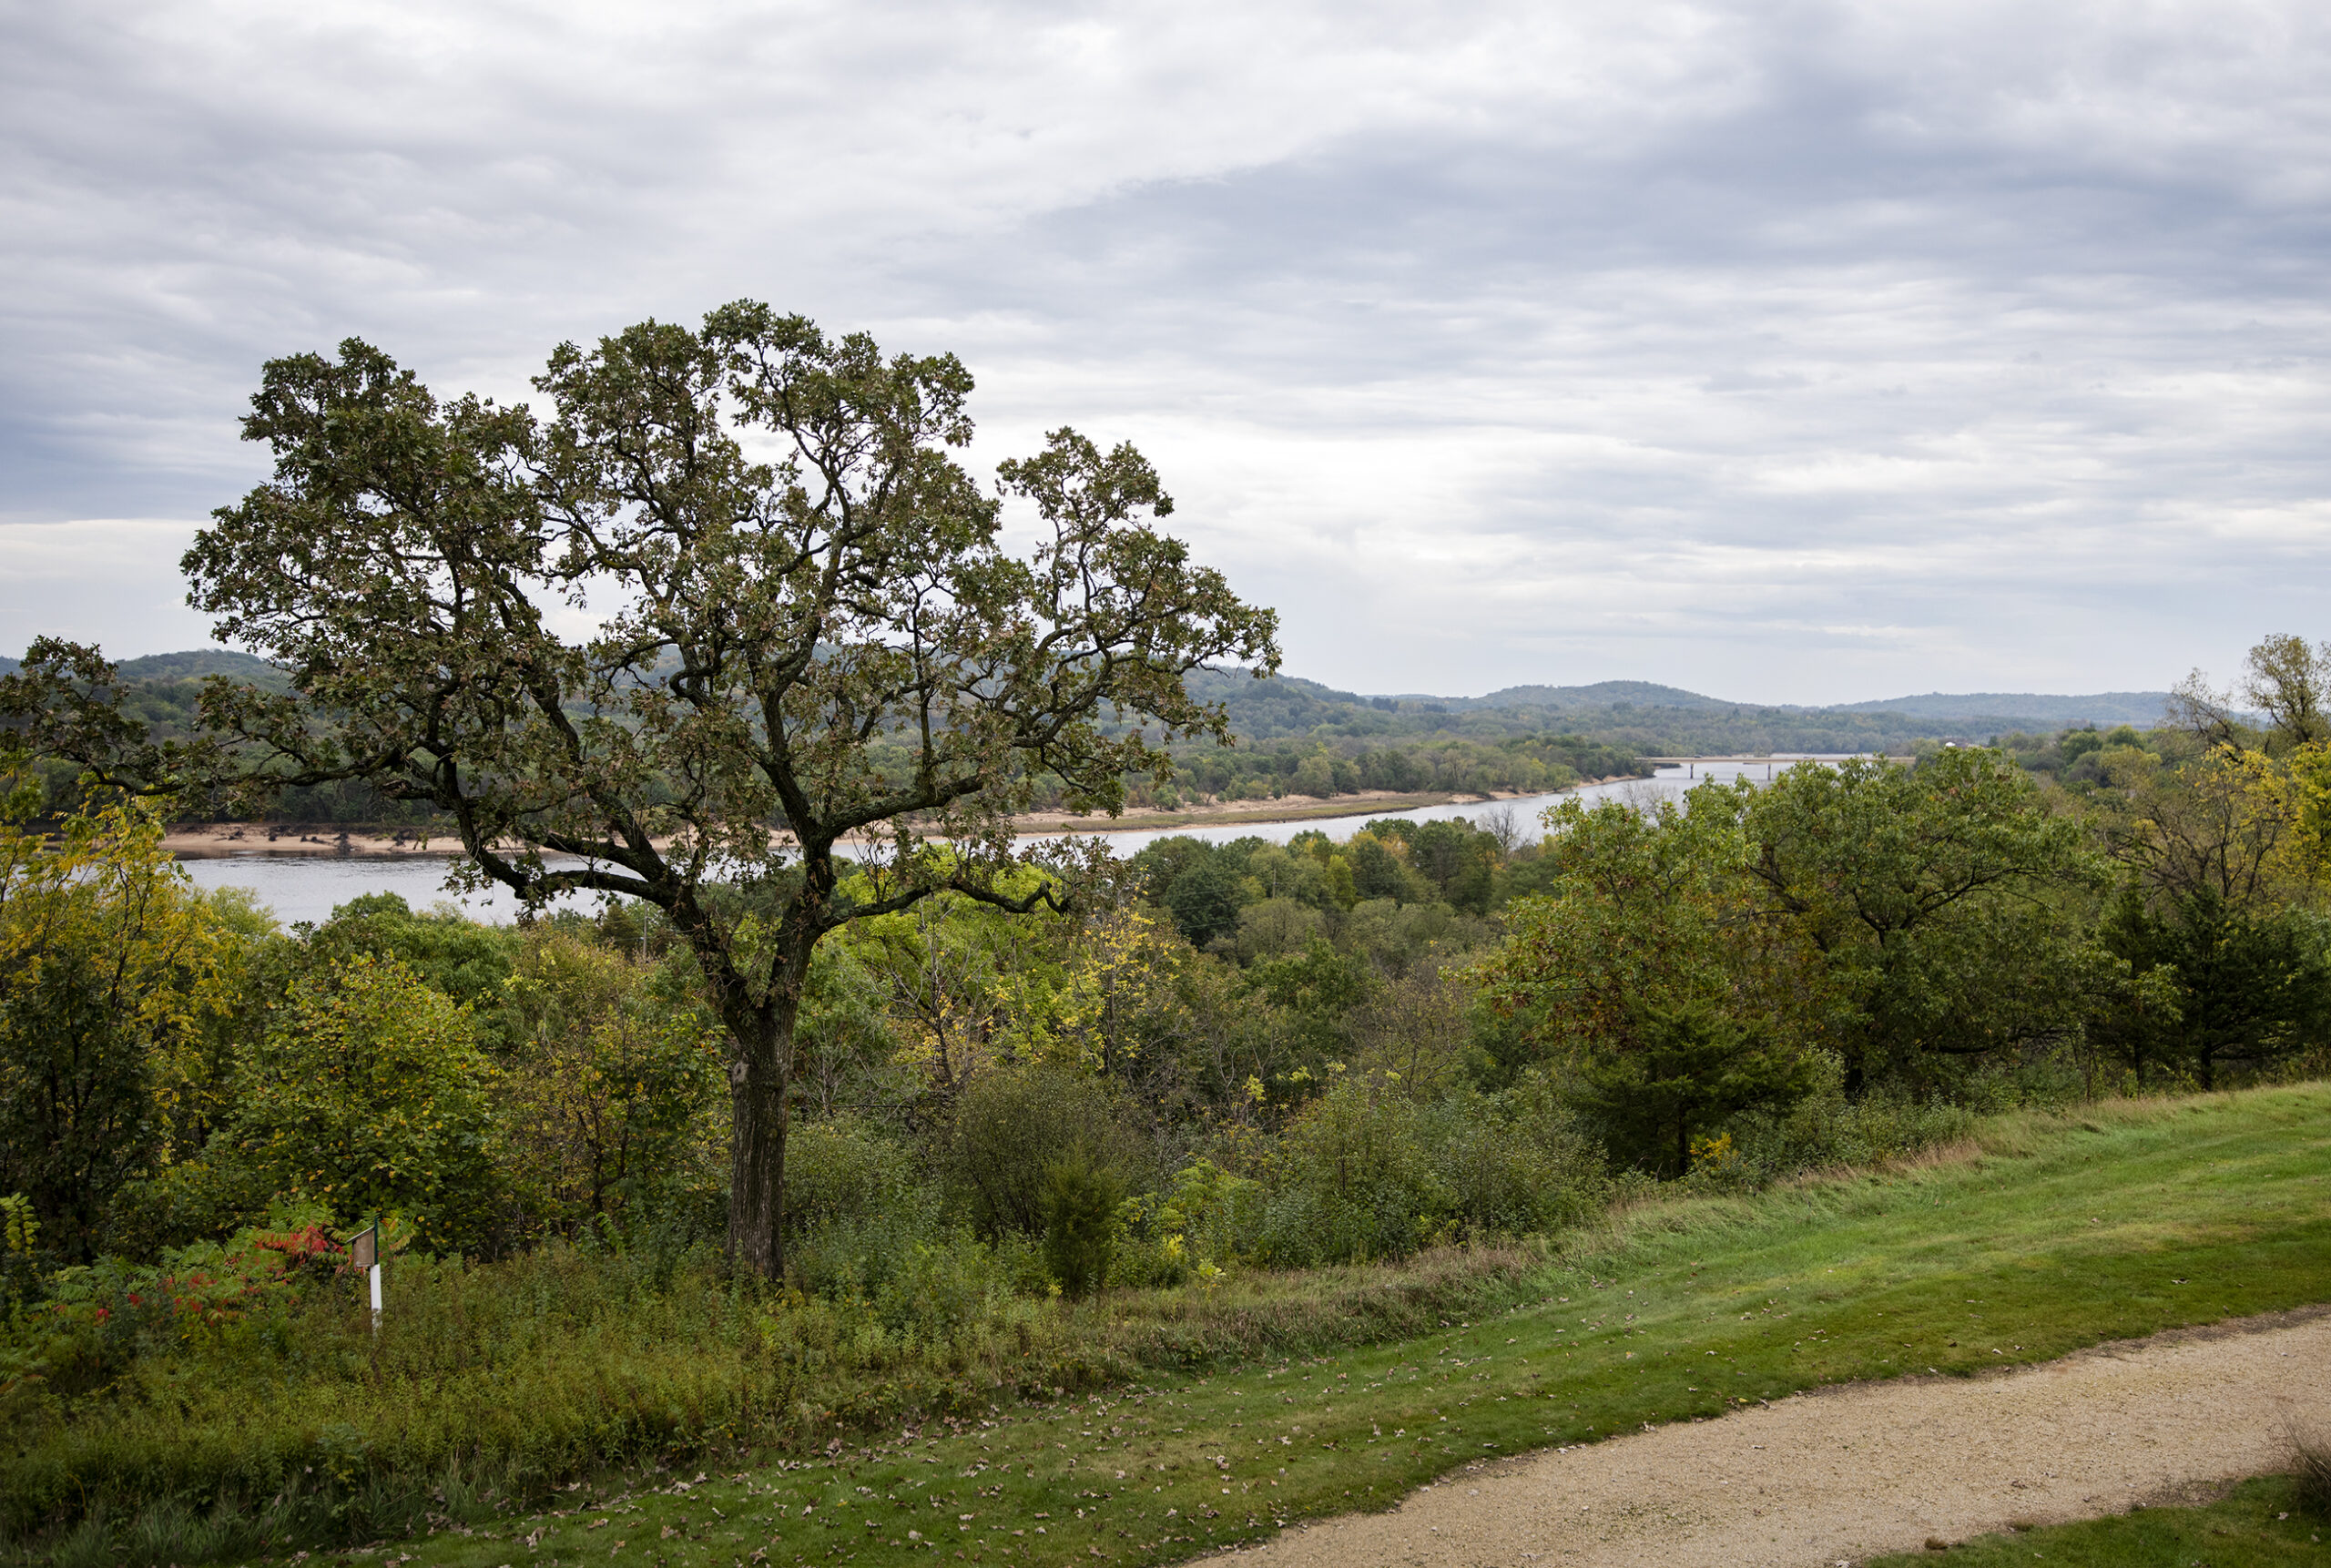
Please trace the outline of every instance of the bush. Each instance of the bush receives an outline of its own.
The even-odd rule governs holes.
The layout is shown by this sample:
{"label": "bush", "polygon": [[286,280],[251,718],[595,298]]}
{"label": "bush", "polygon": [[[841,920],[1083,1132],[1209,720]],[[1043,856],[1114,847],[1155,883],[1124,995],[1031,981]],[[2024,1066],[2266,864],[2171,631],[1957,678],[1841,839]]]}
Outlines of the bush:
{"label": "bush", "polygon": [[1695,1173],[1725,1186],[1756,1186],[1816,1170],[1849,1166],[1870,1166],[1903,1158],[1966,1135],[1976,1119],[1974,1112],[1945,1103],[1873,1094],[1848,1101],[1832,1081],[1783,1116],[1752,1115],[1736,1118],[1732,1126],[1733,1154],[1724,1170]]}
{"label": "bush", "polygon": [[0,773],[0,1193],[21,1195],[38,1224],[38,1253],[48,1261],[87,1262],[112,1247],[121,1196],[175,1154],[172,1135],[202,1120],[207,1025],[227,1008],[229,932],[209,901],[193,892],[161,843],[162,823],[149,807],[134,803],[78,812],[47,831],[18,775]]}
{"label": "bush", "polygon": [[236,1074],[233,1118],[209,1175],[250,1214],[279,1195],[296,1194],[322,1206],[344,1227],[388,1212],[411,1219],[422,1244],[442,1250],[476,1247],[493,1225],[499,1186],[493,1095],[500,1072],[479,1052],[467,1011],[430,988],[399,961],[362,953],[303,983]]}
{"label": "bush", "polygon": [[1200,1158],[1176,1175],[1158,1216],[1157,1228],[1167,1237],[1182,1240],[1182,1251],[1192,1266],[1226,1265],[1238,1258],[1264,1214],[1264,1189],[1258,1182],[1231,1174],[1211,1160]]}
{"label": "bush", "polygon": [[[786,1207],[789,1277],[799,1288],[838,1300],[862,1299],[891,1303],[894,1283],[923,1249],[954,1245],[942,1225],[939,1196],[918,1184],[909,1152],[860,1122],[840,1119],[798,1125],[788,1136]],[[891,1329],[904,1329],[917,1315],[892,1303],[882,1308]]]}
{"label": "bush", "polygon": [[880,1321],[908,1347],[945,1350],[970,1335],[1014,1296],[1016,1283],[1011,1261],[962,1228],[932,1240],[910,1242],[894,1256],[872,1303]]}
{"label": "bush", "polygon": [[1784,1113],[1819,1085],[1826,1063],[1808,1051],[1775,1040],[1769,1027],[1742,1023],[1705,1005],[1640,1009],[1633,1037],[1625,1046],[1588,1054],[1572,1094],[1573,1101],[1594,1120],[1617,1156],[1659,1174],[1679,1177],[1689,1173],[1692,1133],[1707,1131],[1743,1111],[1764,1108]]}
{"label": "bush", "polygon": [[306,944],[309,960],[319,967],[341,966],[361,953],[400,962],[440,995],[478,1008],[485,1034],[500,1035],[494,1013],[514,972],[514,961],[523,938],[515,930],[472,921],[444,903],[425,913],[416,913],[400,894],[383,892],[361,895],[335,908],[329,921],[314,929]]}
{"label": "bush", "polygon": [[1533,1076],[1503,1095],[1464,1094],[1430,1102],[1415,1101],[1377,1078],[1348,1078],[1328,1092],[1288,1128],[1270,1164],[1266,1214],[1252,1245],[1256,1259],[1284,1267],[1402,1257],[1438,1240],[1535,1234],[1583,1219],[1608,1196],[1602,1157],[1543,1081]]}
{"label": "bush", "polygon": [[976,1228],[989,1238],[1009,1234],[1043,1237],[1049,1227],[1044,1195],[1049,1167],[1064,1158],[1079,1157],[1126,1186],[1137,1180],[1145,1159],[1140,1138],[1118,1122],[1114,1096],[1104,1084],[1085,1074],[1040,1064],[1027,1069],[992,1069],[975,1077],[958,1100],[947,1156],[951,1183],[960,1190]]}
{"label": "bush", "polygon": [[687,999],[677,973],[591,944],[569,932],[536,928],[523,944],[499,1008],[509,1052],[504,1115],[513,1179],[524,1209],[520,1235],[549,1231],[574,1238],[587,1227],[667,1222],[692,1202],[726,1204],[728,1109],[721,1035],[717,1021]]}
{"label": "bush", "polygon": [[1599,1210],[1609,1196],[1607,1172],[1599,1148],[1562,1103],[1552,1084],[1542,1074],[1532,1074],[1501,1096],[1462,1095],[1440,1103],[1435,1119],[1440,1165],[1452,1200],[1451,1216],[1470,1237],[1511,1237],[1548,1233],[1583,1222]]}
{"label": "bush", "polygon": [[1125,1197],[1121,1183],[1080,1151],[1047,1166],[1042,1196],[1044,1222],[1044,1255],[1054,1278],[1072,1299],[1088,1296],[1106,1283],[1114,1250],[1118,1209]]}
{"label": "bush", "polygon": [[0,1339],[0,1411],[105,1389],[147,1359],[199,1349],[232,1354],[280,1341],[303,1296],[349,1282],[344,1249],[323,1227],[330,1215],[313,1207],[280,1206],[265,1224],[245,1229],[227,1243],[204,1242],[165,1251],[156,1264],[136,1265],[113,1257],[58,1271],[46,1279],[42,1300],[18,1307]]}
{"label": "bush", "polygon": [[915,1193],[914,1171],[909,1151],[863,1124],[849,1118],[798,1124],[788,1135],[786,1169],[786,1217],[789,1227],[805,1232],[865,1223],[895,1211]]}
{"label": "bush", "polygon": [[1267,1180],[1272,1189],[1257,1249],[1257,1260],[1282,1267],[1404,1256],[1425,1243],[1434,1217],[1449,1210],[1451,1194],[1439,1174],[1416,1104],[1375,1080],[1344,1079],[1316,1101],[1286,1131]]}

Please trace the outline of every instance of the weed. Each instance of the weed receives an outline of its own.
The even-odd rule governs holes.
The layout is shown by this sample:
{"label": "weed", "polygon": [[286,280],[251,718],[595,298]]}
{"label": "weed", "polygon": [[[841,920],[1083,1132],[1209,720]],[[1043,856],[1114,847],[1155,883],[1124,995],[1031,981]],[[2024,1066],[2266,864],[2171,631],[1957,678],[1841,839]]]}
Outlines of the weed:
{"label": "weed", "polygon": [[2318,1519],[2331,1520],[2331,1443],[2326,1443],[2317,1431],[2293,1425],[2289,1432],[2295,1494],[2301,1508]]}

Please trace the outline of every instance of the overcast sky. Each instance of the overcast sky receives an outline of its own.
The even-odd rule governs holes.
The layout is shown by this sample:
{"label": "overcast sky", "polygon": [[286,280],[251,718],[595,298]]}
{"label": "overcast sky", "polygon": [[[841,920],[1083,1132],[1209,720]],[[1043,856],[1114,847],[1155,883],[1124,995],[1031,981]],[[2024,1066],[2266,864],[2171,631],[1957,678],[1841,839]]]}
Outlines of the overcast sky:
{"label": "overcast sky", "polygon": [[1148,452],[1181,504],[1173,524],[1246,595],[1281,608],[1288,671],[1354,689],[1476,694],[1509,684],[1648,677],[1735,698],[1818,703],[1920,691],[2136,689],[2234,665],[2264,631],[2331,635],[2331,7],[2276,3],[1420,4],[855,5],[136,4],[0,0],[0,651],[45,631],[100,639],[117,657],[205,643],[174,565],[195,525],[263,474],[234,427],[264,358],[364,336],[445,391],[516,393],[553,344],[752,296],[908,351],[955,351],[976,373],[982,471],[1063,423]]}

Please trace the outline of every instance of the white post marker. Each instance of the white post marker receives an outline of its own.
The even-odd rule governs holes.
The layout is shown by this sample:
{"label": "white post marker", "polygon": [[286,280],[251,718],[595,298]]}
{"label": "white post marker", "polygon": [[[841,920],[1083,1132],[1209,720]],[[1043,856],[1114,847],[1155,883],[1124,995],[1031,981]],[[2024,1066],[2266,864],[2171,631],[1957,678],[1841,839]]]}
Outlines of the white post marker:
{"label": "white post marker", "polygon": [[351,1262],[368,1274],[372,1326],[375,1335],[379,1331],[382,1305],[382,1268],[378,1255],[378,1222],[351,1238],[349,1245]]}

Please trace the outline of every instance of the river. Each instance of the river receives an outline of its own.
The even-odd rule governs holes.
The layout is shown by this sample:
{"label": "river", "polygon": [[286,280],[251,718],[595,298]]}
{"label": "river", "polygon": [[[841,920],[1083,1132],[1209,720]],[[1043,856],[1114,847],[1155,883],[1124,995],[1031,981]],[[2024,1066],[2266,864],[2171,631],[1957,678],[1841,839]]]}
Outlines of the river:
{"label": "river", "polygon": [[[231,886],[249,889],[285,923],[325,921],[335,907],[365,893],[395,892],[418,910],[446,901],[473,919],[496,922],[512,920],[518,910],[515,899],[500,890],[457,899],[444,890],[447,859],[435,856],[369,857],[254,852],[185,860],[184,866],[194,884],[207,889]],[[1478,823],[1507,812],[1522,840],[1537,836],[1540,813],[1559,800],[1615,799],[1636,802],[1681,798],[1696,781],[1747,776],[1761,779],[1786,759],[1773,763],[1717,761],[1659,768],[1653,778],[1593,785],[1552,794],[1328,819],[1274,823],[1231,823],[1104,832],[1118,854],[1130,855],[1157,840],[1179,834],[1221,843],[1249,836],[1284,844],[1299,832],[1316,829],[1340,841],[1369,821],[1394,818],[1412,821],[1461,819]],[[569,908],[595,908],[598,895],[574,895],[562,901]]]}

